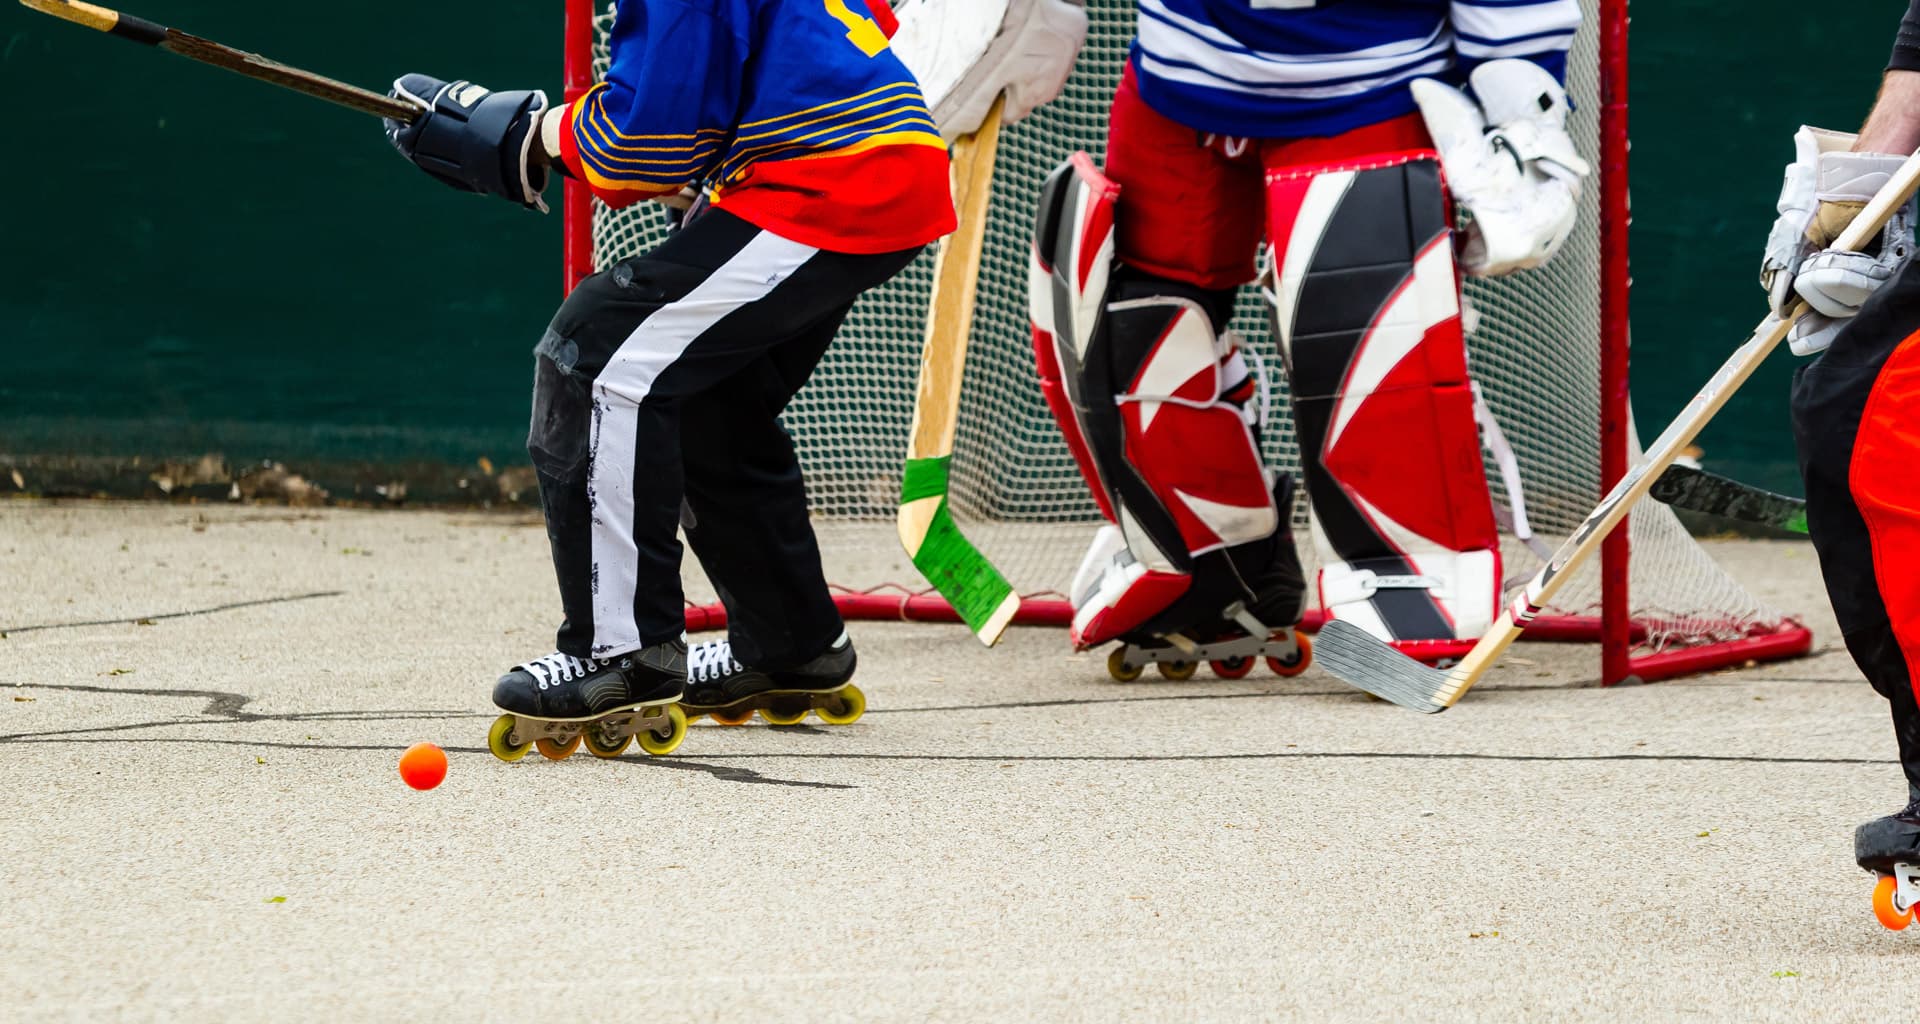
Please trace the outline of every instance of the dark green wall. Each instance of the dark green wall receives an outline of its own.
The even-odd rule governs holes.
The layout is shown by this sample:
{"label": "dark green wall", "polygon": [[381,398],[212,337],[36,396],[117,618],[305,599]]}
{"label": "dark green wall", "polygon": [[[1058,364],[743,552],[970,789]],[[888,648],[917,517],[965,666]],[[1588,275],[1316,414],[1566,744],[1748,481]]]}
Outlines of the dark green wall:
{"label": "dark green wall", "polygon": [[[1766,312],[1756,273],[1784,166],[1793,156],[1791,133],[1802,123],[1854,131],[1869,109],[1906,3],[1898,0],[1813,4],[1774,0],[1732,4],[1719,0],[1646,0],[1633,6],[1630,106],[1633,143],[1633,390],[1643,439],[1659,432]],[[1799,494],[1786,402],[1791,371],[1798,362],[1783,348],[1708,430],[1702,441],[1712,467]]]}
{"label": "dark green wall", "polygon": [[[523,425],[529,349],[558,295],[559,223],[492,200],[455,194],[421,178],[386,149],[375,121],[98,35],[0,4],[0,96],[8,113],[0,183],[0,453],[181,454],[217,449],[239,458],[517,459]],[[1764,311],[1753,273],[1794,127],[1803,121],[1847,129],[1864,115],[1902,8],[1898,0],[1811,6],[1787,0],[1642,0],[1633,20],[1635,396],[1645,434],[1657,432]],[[336,0],[289,15],[281,4],[133,0],[142,14],[351,81],[378,87],[406,69],[558,91],[561,15],[559,3],[481,5],[459,20],[447,4]],[[1784,401],[1791,361],[1783,354],[1735,403],[1704,441],[1715,466],[1795,489]]]}
{"label": "dark green wall", "polygon": [[[81,29],[9,3],[0,6],[0,95],[8,112],[0,175],[0,451],[175,454],[222,449],[234,457],[516,458],[522,445],[531,348],[559,296],[559,220],[444,188],[418,174],[387,147],[377,120]],[[415,70],[514,87],[559,88],[560,4],[476,4],[461,25],[451,4],[357,0],[298,6],[225,0],[127,0],[135,13],[381,91],[398,73]]]}

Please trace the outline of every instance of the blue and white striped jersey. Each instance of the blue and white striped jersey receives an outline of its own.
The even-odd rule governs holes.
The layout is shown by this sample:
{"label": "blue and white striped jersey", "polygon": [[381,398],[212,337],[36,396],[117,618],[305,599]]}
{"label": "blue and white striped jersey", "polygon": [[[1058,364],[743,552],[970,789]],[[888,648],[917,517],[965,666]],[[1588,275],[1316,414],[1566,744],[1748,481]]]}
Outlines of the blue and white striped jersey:
{"label": "blue and white striped jersey", "polygon": [[1434,77],[1458,83],[1480,62],[1505,57],[1529,58],[1564,80],[1567,51],[1581,22],[1580,0],[1138,0],[1139,30],[1131,55],[1141,97],[1161,115],[1204,132],[1258,138],[1325,137],[1415,111],[1408,84],[1414,78]]}

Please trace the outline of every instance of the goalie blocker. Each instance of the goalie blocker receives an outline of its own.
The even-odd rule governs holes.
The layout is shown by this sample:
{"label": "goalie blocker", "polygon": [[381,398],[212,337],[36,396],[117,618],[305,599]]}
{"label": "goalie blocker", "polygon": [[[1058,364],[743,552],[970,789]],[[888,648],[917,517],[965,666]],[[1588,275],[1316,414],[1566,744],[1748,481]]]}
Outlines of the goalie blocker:
{"label": "goalie blocker", "polygon": [[[1391,640],[1457,640],[1478,637],[1498,609],[1500,573],[1498,542],[1466,373],[1458,288],[1438,166],[1430,153],[1406,153],[1310,169],[1275,169],[1267,178],[1276,276],[1269,291],[1291,379],[1320,569],[1315,590],[1324,611]],[[1043,391],[1106,520],[1073,586],[1075,644],[1084,648],[1132,634],[1186,632],[1248,615],[1269,627],[1298,621],[1298,563],[1283,514],[1291,510],[1292,481],[1266,470],[1259,449],[1268,389],[1223,325],[1231,314],[1231,297],[1115,264],[1114,235],[1121,191],[1081,153],[1050,178],[1041,206],[1031,284],[1034,342]]]}

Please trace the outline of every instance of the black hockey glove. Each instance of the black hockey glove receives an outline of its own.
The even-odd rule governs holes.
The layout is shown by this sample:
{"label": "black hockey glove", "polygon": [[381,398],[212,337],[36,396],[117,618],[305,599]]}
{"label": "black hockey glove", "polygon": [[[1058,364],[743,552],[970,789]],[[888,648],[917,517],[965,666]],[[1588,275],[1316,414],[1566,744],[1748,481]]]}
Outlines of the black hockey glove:
{"label": "black hockey glove", "polygon": [[541,195],[549,182],[549,165],[543,153],[538,153],[541,118],[549,104],[544,91],[492,92],[466,81],[448,83],[425,75],[409,74],[397,80],[389,96],[421,106],[423,114],[410,125],[386,119],[386,134],[397,151],[428,174],[461,191],[495,195],[545,213],[548,209]]}

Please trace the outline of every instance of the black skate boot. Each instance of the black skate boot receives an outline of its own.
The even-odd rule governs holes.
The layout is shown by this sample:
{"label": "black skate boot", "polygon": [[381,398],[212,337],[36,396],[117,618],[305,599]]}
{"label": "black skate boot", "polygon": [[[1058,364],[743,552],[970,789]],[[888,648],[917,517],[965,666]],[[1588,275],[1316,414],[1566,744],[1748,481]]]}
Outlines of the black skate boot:
{"label": "black skate boot", "polygon": [[686,733],[686,718],[675,703],[684,693],[687,653],[684,641],[675,641],[601,660],[581,659],[558,652],[517,666],[497,681],[492,700],[506,713],[496,720],[489,734],[489,750],[504,761],[518,761],[534,746],[549,760],[568,758],[584,742],[592,754],[605,759],[619,756],[636,736],[646,753],[664,756],[678,747]]}
{"label": "black skate boot", "polygon": [[810,709],[824,724],[847,726],[861,717],[867,705],[863,692],[851,683],[857,660],[850,638],[844,632],[833,646],[817,657],[791,670],[765,672],[746,667],[734,659],[729,641],[719,640],[696,644],[689,653],[688,690],[680,706],[691,721],[705,714],[722,725],[742,725],[757,711],[769,725],[799,725]]}
{"label": "black skate boot", "polygon": [[[1294,489],[1290,475],[1282,473],[1273,492],[1282,523],[1270,538],[1200,558],[1196,575],[1228,583],[1240,599],[1198,588],[1109,653],[1108,670],[1115,681],[1135,682],[1150,663],[1169,681],[1191,680],[1204,661],[1220,679],[1246,678],[1263,658],[1273,673],[1286,678],[1304,673],[1311,663],[1311,643],[1295,629],[1302,616],[1304,577],[1290,526]],[[1168,631],[1166,626],[1194,622],[1201,607],[1207,609],[1207,621]]]}
{"label": "black skate boot", "polygon": [[1916,903],[1920,903],[1920,796],[1901,812],[1858,826],[1855,838],[1857,864],[1878,876],[1873,900],[1875,914],[1884,927],[1900,931],[1913,922]]}

